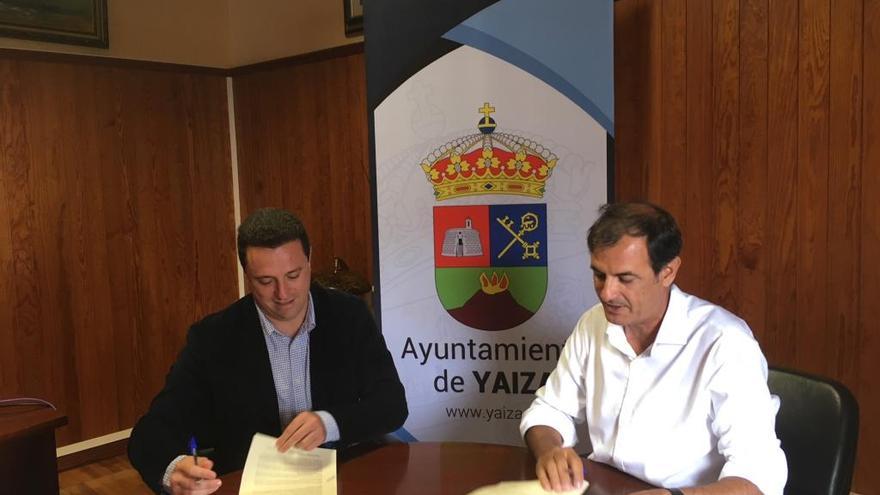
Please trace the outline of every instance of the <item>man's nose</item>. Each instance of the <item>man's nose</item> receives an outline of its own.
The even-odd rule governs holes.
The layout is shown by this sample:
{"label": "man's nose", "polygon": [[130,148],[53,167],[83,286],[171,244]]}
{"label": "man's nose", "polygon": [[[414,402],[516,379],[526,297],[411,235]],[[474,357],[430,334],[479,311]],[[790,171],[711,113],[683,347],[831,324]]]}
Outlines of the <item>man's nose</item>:
{"label": "man's nose", "polygon": [[609,277],[604,280],[600,284],[598,288],[599,296],[600,300],[605,301],[610,301],[616,298],[618,292],[618,288],[617,284],[614,279]]}
{"label": "man's nose", "polygon": [[290,291],[285,282],[281,281],[276,285],[275,296],[277,300],[283,301],[287,300],[289,295]]}

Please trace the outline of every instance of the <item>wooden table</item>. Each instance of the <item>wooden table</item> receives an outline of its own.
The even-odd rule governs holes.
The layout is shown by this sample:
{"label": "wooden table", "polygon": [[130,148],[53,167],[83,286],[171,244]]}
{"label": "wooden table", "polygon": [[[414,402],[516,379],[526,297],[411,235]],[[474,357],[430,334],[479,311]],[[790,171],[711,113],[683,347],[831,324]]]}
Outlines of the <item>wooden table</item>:
{"label": "wooden table", "polygon": [[[381,446],[352,459],[338,463],[337,489],[339,495],[463,495],[477,488],[502,481],[535,479],[535,462],[527,448],[487,444],[446,442],[417,442],[408,444],[398,443]],[[650,488],[648,484],[601,463],[586,461],[587,480],[591,482],[587,495],[622,495]],[[238,493],[242,473],[239,471],[222,476],[223,485],[216,495],[233,495]]]}
{"label": "wooden table", "polygon": [[50,408],[39,406],[2,406],[0,410],[0,477],[4,493],[12,493],[55,494],[59,493],[56,457],[55,428],[67,423],[66,416]]}

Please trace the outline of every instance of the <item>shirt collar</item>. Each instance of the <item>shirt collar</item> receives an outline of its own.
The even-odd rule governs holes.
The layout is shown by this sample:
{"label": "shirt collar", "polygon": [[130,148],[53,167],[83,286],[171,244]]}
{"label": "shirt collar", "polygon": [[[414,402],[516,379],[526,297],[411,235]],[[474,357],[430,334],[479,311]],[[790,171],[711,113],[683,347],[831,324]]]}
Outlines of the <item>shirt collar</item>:
{"label": "shirt collar", "polygon": [[[651,355],[658,344],[685,345],[688,337],[687,330],[681,323],[685,320],[687,311],[687,303],[685,295],[677,286],[673,284],[670,291],[670,295],[666,311],[654,341],[645,352]],[[631,358],[636,358],[635,354],[627,340],[622,326],[608,322],[606,332],[610,343],[616,348]]]}
{"label": "shirt collar", "polygon": [[685,295],[674,283],[671,288],[669,300],[666,312],[655,339],[654,344],[662,344],[685,345],[689,336],[689,329],[681,323],[686,320],[687,307],[687,303]]}
{"label": "shirt collar", "polygon": [[[313,299],[309,291],[309,297],[306,315],[304,320],[299,329],[296,335],[298,335],[303,332],[310,333],[316,326],[316,319],[314,309]],[[255,306],[257,310],[262,330],[265,336],[268,336],[274,333],[281,335],[285,335],[280,332],[277,329],[271,321],[265,314],[256,302],[254,301]]]}

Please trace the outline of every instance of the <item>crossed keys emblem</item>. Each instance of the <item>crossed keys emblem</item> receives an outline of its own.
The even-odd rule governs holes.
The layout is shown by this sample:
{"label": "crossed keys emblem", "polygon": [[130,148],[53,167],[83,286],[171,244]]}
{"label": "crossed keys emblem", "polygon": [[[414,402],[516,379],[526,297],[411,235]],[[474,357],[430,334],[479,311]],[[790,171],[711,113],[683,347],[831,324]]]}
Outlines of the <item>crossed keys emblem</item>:
{"label": "crossed keys emblem", "polygon": [[496,218],[497,222],[512,235],[512,239],[496,257],[500,259],[514,244],[519,243],[523,249],[522,259],[526,259],[531,258],[536,259],[540,259],[538,252],[540,241],[536,241],[531,243],[524,241],[523,236],[525,233],[534,231],[539,226],[539,218],[535,213],[528,212],[523,214],[520,220],[519,231],[515,232],[512,227],[515,223],[507,215],[502,218]]}

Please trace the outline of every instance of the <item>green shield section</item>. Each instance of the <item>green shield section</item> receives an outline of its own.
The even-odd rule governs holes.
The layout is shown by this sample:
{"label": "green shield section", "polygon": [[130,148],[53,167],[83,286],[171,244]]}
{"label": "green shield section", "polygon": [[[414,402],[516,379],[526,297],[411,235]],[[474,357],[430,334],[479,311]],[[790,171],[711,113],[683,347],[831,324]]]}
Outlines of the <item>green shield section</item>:
{"label": "green shield section", "polygon": [[489,278],[494,272],[500,277],[506,272],[510,283],[509,291],[518,304],[532,313],[536,313],[542,304],[546,294],[548,279],[547,267],[488,267],[484,268],[435,268],[435,280],[438,295],[443,306],[447,310],[460,308],[481,289],[480,276],[484,272]]}

